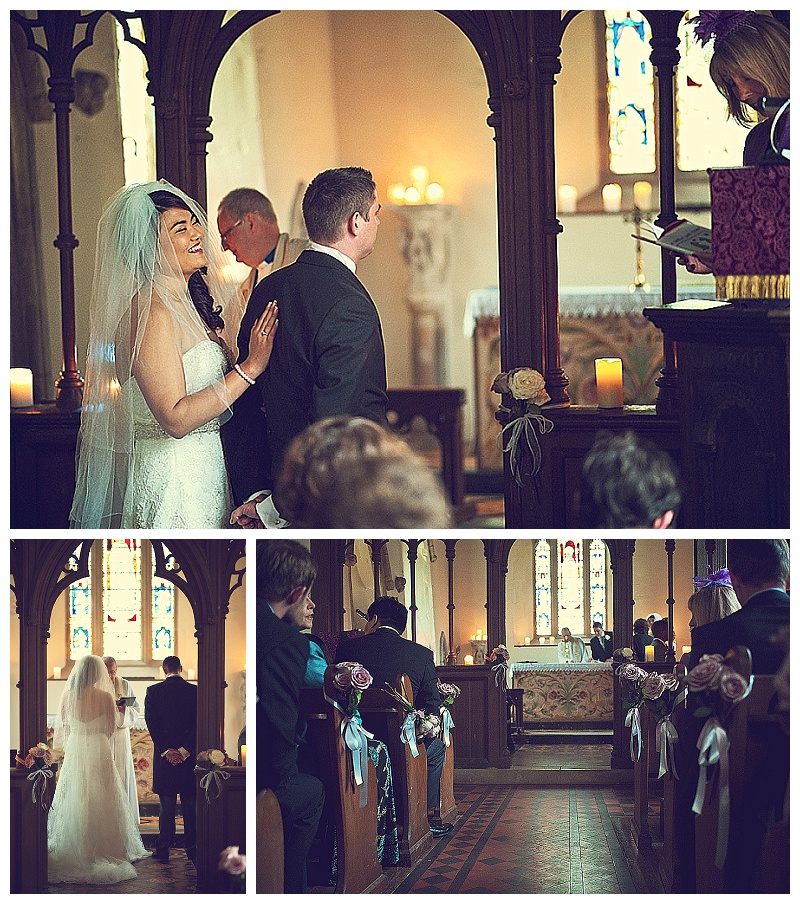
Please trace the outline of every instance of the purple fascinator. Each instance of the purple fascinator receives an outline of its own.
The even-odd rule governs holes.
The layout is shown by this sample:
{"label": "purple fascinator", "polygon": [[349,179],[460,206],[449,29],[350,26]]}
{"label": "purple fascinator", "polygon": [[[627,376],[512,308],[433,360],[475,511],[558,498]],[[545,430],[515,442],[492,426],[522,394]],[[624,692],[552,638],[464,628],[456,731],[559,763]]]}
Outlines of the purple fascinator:
{"label": "purple fascinator", "polygon": [[710,585],[717,586],[723,586],[732,587],[729,571],[726,567],[721,569],[704,577],[694,577],[693,580],[696,591]]}
{"label": "purple fascinator", "polygon": [[695,37],[704,47],[713,37],[718,42],[723,40],[740,27],[746,24],[755,13],[751,11],[707,10],[690,20],[695,26]]}

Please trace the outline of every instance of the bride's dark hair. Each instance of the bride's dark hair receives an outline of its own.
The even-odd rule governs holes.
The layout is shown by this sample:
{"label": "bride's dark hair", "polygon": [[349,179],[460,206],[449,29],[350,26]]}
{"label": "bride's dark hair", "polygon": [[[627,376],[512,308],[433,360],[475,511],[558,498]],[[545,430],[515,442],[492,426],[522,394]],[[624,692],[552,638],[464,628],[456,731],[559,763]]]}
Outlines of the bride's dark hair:
{"label": "bride's dark hair", "polygon": [[[224,329],[224,322],[220,314],[222,306],[214,307],[214,301],[203,277],[208,270],[204,267],[192,274],[188,281],[188,285],[190,296],[201,318],[209,329]],[[192,212],[184,200],[171,192],[164,190],[158,190],[148,193],[158,212],[162,215],[167,209],[177,208]]]}

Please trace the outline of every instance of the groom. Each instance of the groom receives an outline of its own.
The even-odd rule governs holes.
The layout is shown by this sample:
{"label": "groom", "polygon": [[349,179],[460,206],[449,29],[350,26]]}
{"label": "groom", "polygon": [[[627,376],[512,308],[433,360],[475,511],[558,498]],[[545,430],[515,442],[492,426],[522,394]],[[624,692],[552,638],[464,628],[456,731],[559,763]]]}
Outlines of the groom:
{"label": "groom", "polygon": [[145,698],[145,720],[154,745],[153,770],[153,790],[159,797],[159,834],[156,842],[155,859],[163,863],[168,862],[171,847],[175,839],[176,798],[180,795],[184,824],[184,839],[187,859],[194,861],[196,856],[196,817],[195,808],[196,792],[194,771],[196,746],[197,702],[197,687],[183,679],[180,659],[176,656],[167,656],[162,663],[165,680],[148,688]]}
{"label": "groom", "polygon": [[252,477],[244,498],[250,501],[235,510],[230,521],[244,527],[262,526],[272,500],[264,492],[279,474],[286,448],[292,439],[313,422],[332,415],[362,416],[385,426],[387,405],[385,353],[381,325],[375,304],[356,275],[356,265],[371,253],[376,243],[380,206],[371,173],[360,166],[327,170],[314,177],[303,197],[303,214],[311,243],[294,264],[272,273],[259,282],[250,299],[238,336],[240,358],[248,353],[251,326],[270,300],[277,299],[279,324],[270,363],[257,382],[263,402],[264,418],[253,418],[248,433],[252,444],[249,451],[240,448],[228,461],[229,471],[238,476],[247,472],[261,445],[268,444],[273,472]]}

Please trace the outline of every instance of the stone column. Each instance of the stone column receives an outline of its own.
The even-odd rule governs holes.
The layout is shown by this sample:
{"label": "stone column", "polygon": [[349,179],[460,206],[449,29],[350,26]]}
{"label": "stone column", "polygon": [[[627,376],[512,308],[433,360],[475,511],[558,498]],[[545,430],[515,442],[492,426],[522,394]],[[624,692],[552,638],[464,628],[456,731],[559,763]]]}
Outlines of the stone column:
{"label": "stone column", "polygon": [[447,385],[444,349],[444,315],[452,304],[452,236],[453,206],[444,204],[426,203],[392,206],[402,220],[402,254],[410,272],[405,298],[412,313],[412,377],[414,385]]}

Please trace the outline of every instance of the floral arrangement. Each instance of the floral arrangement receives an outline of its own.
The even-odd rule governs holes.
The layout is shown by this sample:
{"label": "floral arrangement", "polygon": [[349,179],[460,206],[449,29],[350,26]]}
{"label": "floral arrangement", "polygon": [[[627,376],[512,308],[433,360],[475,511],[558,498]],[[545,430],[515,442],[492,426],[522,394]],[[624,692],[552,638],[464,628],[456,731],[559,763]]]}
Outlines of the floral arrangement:
{"label": "floral arrangement", "polygon": [[351,717],[357,710],[363,691],[370,687],[373,680],[371,675],[364,666],[356,662],[341,662],[334,665],[335,672],[332,679],[333,684],[337,691],[337,701],[346,711]]}
{"label": "floral arrangement", "polygon": [[386,683],[382,690],[403,706],[406,713],[406,719],[401,734],[402,740],[410,746],[413,757],[418,754],[416,741],[429,737],[434,738],[441,729],[441,719],[439,715],[429,714],[417,709],[397,690]]}
{"label": "floral arrangement", "polygon": [[222,850],[217,868],[227,874],[226,891],[233,893],[245,893],[246,856],[239,853],[239,846],[230,846]]}
{"label": "floral arrangement", "polygon": [[518,486],[523,487],[531,479],[538,497],[536,479],[541,467],[542,455],[536,430],[543,435],[551,431],[555,424],[543,415],[542,406],[550,400],[542,374],[532,368],[520,367],[496,375],[490,391],[511,397],[510,406],[500,404],[496,417],[505,424],[497,440],[498,448],[509,453],[509,463],[512,474]]}
{"label": "floral arrangement", "polygon": [[[200,786],[204,789],[207,802],[219,796],[221,792],[222,782],[230,777],[230,773],[224,771],[223,767],[231,763],[225,751],[217,749],[208,749],[197,754],[196,761],[196,769],[204,773],[200,781]],[[214,793],[211,792],[212,782],[214,786]]]}
{"label": "floral arrangement", "polygon": [[702,813],[709,783],[708,772],[716,766],[719,785],[718,797],[719,803],[718,831],[715,864],[720,870],[724,865],[727,855],[730,812],[728,804],[730,794],[728,785],[729,769],[728,753],[730,744],[725,725],[736,705],[748,696],[752,687],[752,676],[747,680],[727,664],[721,654],[702,655],[700,662],[687,674],[685,681],[689,693],[687,703],[694,716],[706,719],[697,742],[699,770],[698,783],[692,809],[695,814]]}
{"label": "floral arrangement", "polygon": [[451,730],[455,727],[449,707],[453,705],[455,701],[461,692],[459,686],[453,683],[448,683],[438,682],[438,689],[443,702],[440,708],[440,712],[442,732],[442,738],[446,747],[450,746],[450,738]]}
{"label": "floral arrangement", "polygon": [[56,760],[47,744],[40,742],[33,747],[29,748],[28,752],[24,758],[20,758],[19,754],[15,755],[15,762],[29,770],[28,780],[32,782],[32,799],[34,803],[38,803],[45,809],[49,808],[50,798],[48,780],[54,777],[54,771],[52,767]]}
{"label": "floral arrangement", "polygon": [[636,661],[634,649],[627,647],[615,649],[612,655],[613,661],[616,664]]}
{"label": "floral arrangement", "polygon": [[494,647],[488,656],[486,661],[493,664],[491,668],[495,675],[495,683],[505,691],[507,688],[507,683],[508,661],[511,655],[505,645],[500,644]]}
{"label": "floral arrangement", "polygon": [[658,719],[656,736],[660,758],[659,778],[668,772],[677,777],[673,747],[678,742],[678,733],[671,721],[674,708],[684,697],[686,692],[677,676],[672,673],[663,673],[647,671],[636,664],[633,651],[629,648],[622,648],[614,652],[614,661],[619,663],[616,673],[621,685],[627,689],[627,696],[623,701],[623,709],[626,713],[626,726],[631,728],[630,747],[632,759],[639,760],[641,753],[642,735],[640,709],[643,704],[652,711]]}

